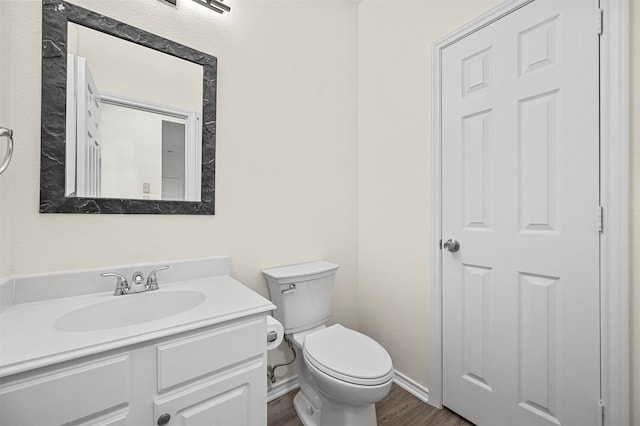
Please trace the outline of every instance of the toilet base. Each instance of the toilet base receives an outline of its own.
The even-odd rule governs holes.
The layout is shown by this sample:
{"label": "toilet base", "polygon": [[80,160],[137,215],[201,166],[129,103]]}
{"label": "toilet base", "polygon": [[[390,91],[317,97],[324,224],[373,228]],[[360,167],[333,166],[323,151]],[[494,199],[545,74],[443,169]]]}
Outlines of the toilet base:
{"label": "toilet base", "polygon": [[326,397],[322,397],[322,409],[315,409],[301,390],[294,398],[294,407],[297,414],[304,426],[334,426],[338,425],[361,426],[373,426],[377,424],[375,408],[375,404],[361,405],[355,406],[351,405],[347,407],[344,404]]}
{"label": "toilet base", "polygon": [[295,397],[293,402],[295,410],[299,418],[304,426],[320,426],[320,417],[321,411],[313,407],[302,391],[299,391]]}

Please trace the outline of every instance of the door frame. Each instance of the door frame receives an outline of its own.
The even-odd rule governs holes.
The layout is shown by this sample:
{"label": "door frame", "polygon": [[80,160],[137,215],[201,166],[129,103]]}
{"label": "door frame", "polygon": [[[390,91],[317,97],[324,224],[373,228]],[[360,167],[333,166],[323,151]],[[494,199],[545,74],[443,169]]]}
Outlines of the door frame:
{"label": "door frame", "polygon": [[[629,396],[629,255],[630,251],[629,222],[630,207],[629,184],[630,123],[629,114],[630,65],[629,58],[629,0],[600,0],[603,33],[600,38],[600,199],[604,209],[603,228],[600,238],[601,400],[606,412],[603,425],[629,424],[630,411]],[[430,170],[429,291],[429,326],[428,351],[429,404],[442,408],[443,381],[442,367],[442,252],[440,248],[442,223],[441,202],[442,198],[441,135],[441,66],[443,49],[535,0],[508,0],[434,42],[432,46],[431,83],[431,157]],[[594,31],[597,31],[598,14],[594,10]]]}
{"label": "door frame", "polygon": [[102,102],[108,104],[125,108],[135,109],[146,112],[169,116],[185,120],[186,135],[185,136],[185,170],[184,201],[197,201],[201,193],[202,155],[202,115],[200,112],[188,110],[172,106],[166,105],[109,92],[101,92]]}

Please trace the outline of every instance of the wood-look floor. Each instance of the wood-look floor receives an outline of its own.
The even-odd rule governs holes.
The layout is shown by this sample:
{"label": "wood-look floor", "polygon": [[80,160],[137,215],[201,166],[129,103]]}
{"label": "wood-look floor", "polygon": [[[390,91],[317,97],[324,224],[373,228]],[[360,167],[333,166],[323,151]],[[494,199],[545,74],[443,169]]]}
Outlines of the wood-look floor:
{"label": "wood-look floor", "polygon": [[[473,424],[445,408],[439,410],[421,401],[394,383],[388,396],[376,405],[377,422],[379,426],[426,426],[430,425],[445,426],[473,426]],[[268,403],[268,426],[301,426],[302,424],[298,418],[293,407],[293,399],[298,389]]]}

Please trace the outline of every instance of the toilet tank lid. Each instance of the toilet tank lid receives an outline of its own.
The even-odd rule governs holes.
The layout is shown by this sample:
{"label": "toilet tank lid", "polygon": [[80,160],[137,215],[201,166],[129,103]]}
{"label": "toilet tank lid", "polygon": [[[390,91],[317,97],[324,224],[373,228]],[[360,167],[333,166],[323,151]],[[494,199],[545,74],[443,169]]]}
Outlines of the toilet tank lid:
{"label": "toilet tank lid", "polygon": [[339,265],[323,261],[318,261],[314,262],[310,262],[273,268],[262,270],[263,274],[268,277],[278,280],[311,277],[335,272],[339,267]]}

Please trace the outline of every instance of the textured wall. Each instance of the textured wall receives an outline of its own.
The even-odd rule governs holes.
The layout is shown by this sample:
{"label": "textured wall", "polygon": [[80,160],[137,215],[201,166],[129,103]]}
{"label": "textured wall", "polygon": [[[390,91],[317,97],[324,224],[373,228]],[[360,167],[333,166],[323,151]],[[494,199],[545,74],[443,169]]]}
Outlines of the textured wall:
{"label": "textured wall", "polygon": [[390,352],[396,368],[427,388],[428,259],[429,251],[427,245],[429,218],[430,68],[431,43],[493,6],[497,1],[476,0],[422,1],[401,1],[367,0],[360,5],[359,134],[360,163],[359,168],[359,321],[362,330],[380,341]]}
{"label": "textured wall", "polygon": [[[10,202],[8,198],[8,190],[13,168],[9,168],[4,174],[0,176],[0,280],[9,274],[10,264],[9,250],[10,230]],[[0,63],[0,126],[5,127],[11,127],[11,123],[9,115],[10,104],[9,103],[8,91],[10,78],[11,62],[3,59]],[[0,1],[0,58],[8,58],[10,53],[10,29],[8,24],[10,17],[8,3]],[[4,158],[6,143],[3,139],[0,143],[0,161]]]}
{"label": "textured wall", "polygon": [[[232,13],[221,16],[189,0],[179,0],[177,9],[159,0],[79,0],[74,3],[218,57],[218,79],[216,216],[179,216],[39,214],[41,1],[0,2],[11,9],[10,28],[13,44],[8,58],[12,68],[9,94],[12,105],[11,121],[16,131],[18,148],[12,170],[12,187],[0,204],[12,204],[11,274],[20,274],[221,255],[232,255],[233,275],[265,296],[269,293],[260,272],[263,268],[324,258],[341,265],[335,293],[334,319],[356,327],[356,312],[352,301],[356,299],[357,266],[357,4],[347,1],[234,1]],[[2,12],[2,27],[8,25]]]}

